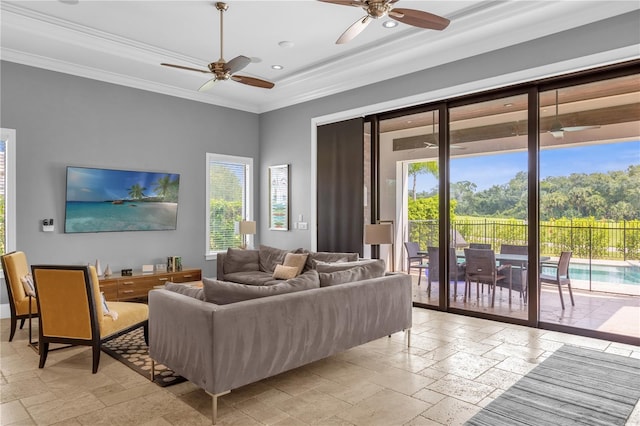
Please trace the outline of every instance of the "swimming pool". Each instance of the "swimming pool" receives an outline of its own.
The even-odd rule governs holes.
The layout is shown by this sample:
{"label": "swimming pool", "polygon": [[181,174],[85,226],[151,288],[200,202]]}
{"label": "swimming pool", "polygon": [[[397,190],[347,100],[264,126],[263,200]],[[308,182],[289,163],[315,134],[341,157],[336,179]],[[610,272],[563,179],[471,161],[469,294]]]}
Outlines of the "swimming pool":
{"label": "swimming pool", "polygon": [[[640,285],[640,266],[630,266],[596,265],[591,265],[591,277],[589,271],[590,266],[587,264],[577,264],[571,263],[569,269],[571,278],[579,280],[588,280],[604,282],[615,284]],[[543,273],[548,274],[555,274],[555,268],[549,268],[543,267]]]}

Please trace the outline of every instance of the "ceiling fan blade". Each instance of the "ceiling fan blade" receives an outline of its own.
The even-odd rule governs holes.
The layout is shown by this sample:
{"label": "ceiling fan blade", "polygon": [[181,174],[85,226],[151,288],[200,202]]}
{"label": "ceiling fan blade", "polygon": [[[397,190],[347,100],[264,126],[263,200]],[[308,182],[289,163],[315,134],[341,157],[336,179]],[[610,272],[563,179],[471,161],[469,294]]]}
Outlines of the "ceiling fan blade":
{"label": "ceiling fan blade", "polygon": [[362,1],[352,0],[317,0],[319,1],[327,3],[335,4],[339,5],[350,6],[361,7],[366,6]]}
{"label": "ceiling fan blade", "polygon": [[353,24],[337,39],[336,44],[342,44],[346,43],[350,41],[363,31],[366,27],[371,21],[371,17],[367,15],[357,21]]}
{"label": "ceiling fan blade", "polygon": [[230,78],[237,82],[244,84],[261,88],[271,89],[276,85],[271,82],[264,80],[256,78],[245,76],[234,75]]}
{"label": "ceiling fan blade", "polygon": [[426,12],[414,9],[394,8],[389,12],[389,16],[394,19],[403,23],[421,28],[437,30],[443,30],[449,25],[450,20],[440,16]]}
{"label": "ceiling fan blade", "polygon": [[225,66],[225,70],[231,74],[233,74],[241,70],[247,66],[252,60],[248,57],[240,55],[233,59],[228,62]]}
{"label": "ceiling fan blade", "polygon": [[201,86],[201,87],[197,90],[201,92],[209,90],[213,87],[218,80],[217,81],[217,77],[215,77],[209,80]]}
{"label": "ceiling fan blade", "polygon": [[205,70],[188,67],[184,66],[171,64],[165,63],[161,63],[162,66],[172,67],[174,68],[186,70],[195,71],[203,73],[210,73],[210,71],[209,70]]}
{"label": "ceiling fan blade", "polygon": [[585,125],[583,126],[570,126],[562,127],[562,130],[565,131],[571,132],[576,131],[578,131],[601,128],[597,125]]}

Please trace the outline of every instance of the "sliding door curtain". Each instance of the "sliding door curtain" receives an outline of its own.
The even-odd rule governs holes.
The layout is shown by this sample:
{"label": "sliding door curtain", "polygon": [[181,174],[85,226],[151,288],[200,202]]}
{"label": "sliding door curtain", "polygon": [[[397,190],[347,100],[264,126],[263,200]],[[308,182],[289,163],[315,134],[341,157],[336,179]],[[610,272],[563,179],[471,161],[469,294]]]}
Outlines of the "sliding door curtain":
{"label": "sliding door curtain", "polygon": [[358,252],[362,256],[363,232],[364,151],[363,118],[349,120],[317,127],[317,251]]}

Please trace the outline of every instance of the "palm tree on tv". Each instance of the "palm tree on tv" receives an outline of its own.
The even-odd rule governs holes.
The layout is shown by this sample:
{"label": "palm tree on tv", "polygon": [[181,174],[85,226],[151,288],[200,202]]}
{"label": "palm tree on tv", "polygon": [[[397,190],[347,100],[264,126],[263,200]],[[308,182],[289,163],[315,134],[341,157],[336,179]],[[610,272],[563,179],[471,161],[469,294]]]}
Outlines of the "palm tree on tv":
{"label": "palm tree on tv", "polygon": [[128,189],[128,194],[132,199],[136,199],[139,200],[145,197],[144,191],[148,188],[144,187],[137,183],[133,185]]}
{"label": "palm tree on tv", "polygon": [[157,180],[154,184],[155,185],[154,190],[160,198],[165,199],[169,192],[171,185],[170,175],[165,175]]}

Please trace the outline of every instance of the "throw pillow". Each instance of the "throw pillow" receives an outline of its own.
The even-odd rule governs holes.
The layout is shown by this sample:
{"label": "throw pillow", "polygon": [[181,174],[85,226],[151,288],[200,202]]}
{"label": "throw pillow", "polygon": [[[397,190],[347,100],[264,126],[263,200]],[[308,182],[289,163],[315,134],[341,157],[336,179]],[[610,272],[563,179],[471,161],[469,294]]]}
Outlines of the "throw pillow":
{"label": "throw pillow", "polygon": [[263,245],[260,245],[259,250],[259,270],[264,272],[273,273],[277,264],[283,264],[286,254],[290,252],[290,251]]}
{"label": "throw pillow", "polygon": [[205,301],[221,305],[233,303],[252,299],[293,292],[301,291],[314,288],[318,288],[320,284],[318,275],[316,271],[309,271],[295,278],[267,286],[254,286],[221,281],[207,278],[203,278]]}
{"label": "throw pillow", "polygon": [[171,282],[166,282],[164,288],[164,289],[178,293],[200,300],[204,300],[204,293],[203,288],[199,288],[188,285],[182,284],[178,284]]}
{"label": "throw pillow", "polygon": [[296,276],[302,273],[304,267],[308,256],[308,254],[304,253],[287,253],[285,256],[283,266],[290,266],[297,268]]}
{"label": "throw pillow", "polygon": [[29,273],[24,276],[20,278],[21,282],[22,282],[25,293],[27,296],[36,297],[35,290],[35,286],[34,284],[32,275]]}
{"label": "throw pillow", "polygon": [[377,278],[384,276],[384,264],[382,269],[376,263],[370,263],[372,264],[357,266],[349,269],[330,272],[319,272],[320,286],[324,287],[360,281],[368,279]]}
{"label": "throw pillow", "polygon": [[298,268],[295,266],[276,265],[276,267],[272,276],[273,278],[278,279],[286,280],[294,278],[298,275]]}
{"label": "throw pillow", "polygon": [[258,271],[259,269],[259,252],[256,250],[249,250],[234,248],[228,248],[223,264],[224,274],[237,272]]}

